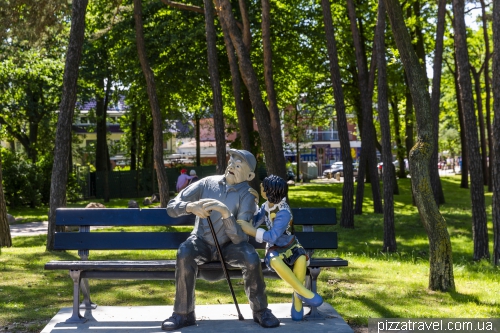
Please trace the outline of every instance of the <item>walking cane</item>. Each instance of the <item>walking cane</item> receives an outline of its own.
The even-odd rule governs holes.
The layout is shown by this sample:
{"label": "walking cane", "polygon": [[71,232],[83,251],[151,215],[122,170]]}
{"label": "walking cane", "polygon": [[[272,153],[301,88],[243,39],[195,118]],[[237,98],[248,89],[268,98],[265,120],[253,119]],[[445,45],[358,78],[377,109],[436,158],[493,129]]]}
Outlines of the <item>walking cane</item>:
{"label": "walking cane", "polygon": [[216,235],[210,216],[208,216],[207,219],[216,247],[219,255],[224,273],[227,281],[234,301],[238,314],[238,319],[240,320],[244,320],[244,318],[241,313],[239,308],[235,294],[232,285],[227,269],[225,265],[225,261],[218,241]]}

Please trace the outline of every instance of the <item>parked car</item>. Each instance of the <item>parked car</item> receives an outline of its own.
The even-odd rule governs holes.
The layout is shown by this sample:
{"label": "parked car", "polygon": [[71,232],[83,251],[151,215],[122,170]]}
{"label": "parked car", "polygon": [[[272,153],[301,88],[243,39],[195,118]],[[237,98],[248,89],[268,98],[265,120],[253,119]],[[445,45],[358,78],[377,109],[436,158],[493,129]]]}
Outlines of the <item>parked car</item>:
{"label": "parked car", "polygon": [[[343,162],[336,162],[331,165],[331,167],[323,171],[323,176],[328,178],[329,177],[334,177],[337,172],[339,172],[341,177],[343,177]],[[353,163],[353,176],[357,177],[358,171],[358,163]]]}
{"label": "parked car", "polygon": [[[353,164],[353,176],[357,178],[358,172],[359,163],[355,162]],[[340,172],[340,176],[343,177],[344,177],[343,170],[340,170],[342,171],[338,171]]]}
{"label": "parked car", "polygon": [[330,168],[324,170],[323,172],[323,176],[328,178],[329,177],[333,177],[335,174],[336,173],[343,170],[343,162],[334,162],[330,167]]}

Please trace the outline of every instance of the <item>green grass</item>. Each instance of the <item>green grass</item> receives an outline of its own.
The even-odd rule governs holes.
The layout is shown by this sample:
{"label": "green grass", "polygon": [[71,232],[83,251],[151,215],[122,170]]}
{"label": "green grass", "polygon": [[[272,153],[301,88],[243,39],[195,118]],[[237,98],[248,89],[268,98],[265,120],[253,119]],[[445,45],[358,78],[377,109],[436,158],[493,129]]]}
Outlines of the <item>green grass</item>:
{"label": "green grass", "polygon": [[[344,229],[337,226],[330,228],[338,232],[339,246],[338,251],[316,251],[316,256],[339,256],[349,260],[349,266],[325,270],[320,274],[318,286],[320,294],[352,325],[366,325],[368,318],[436,318],[440,317],[459,318],[500,318],[500,286],[498,279],[500,268],[486,261],[476,262],[472,260],[473,245],[471,231],[470,195],[468,190],[459,188],[459,177],[442,178],[447,203],[440,208],[447,222],[452,244],[456,290],[452,292],[435,292],[427,289],[429,276],[428,241],[416,208],[411,204],[410,179],[399,180],[400,195],[395,196],[395,217],[398,252],[391,254],[381,252],[383,236],[383,216],[371,212],[371,188],[368,183],[365,189],[366,198],[363,208],[363,215],[355,216],[355,229]],[[77,258],[76,251],[45,253],[46,236],[16,237],[12,248],[3,248],[0,257],[0,328],[7,327],[9,332],[39,332],[61,307],[70,307],[72,303],[72,283],[66,271],[44,271],[43,266],[48,260]],[[172,305],[175,291],[174,281],[117,281],[93,280],[91,284],[93,301],[101,305]],[[290,202],[293,207],[337,206],[339,218],[342,198],[342,184],[308,184],[292,187],[290,191]],[[226,282],[222,281],[213,283],[198,279],[196,291],[197,304],[233,303]],[[124,258],[131,259],[156,259],[175,258],[175,251],[121,251],[110,253],[93,251],[90,259]],[[266,280],[269,303],[290,302],[291,288],[279,280]],[[239,303],[248,303],[240,280],[235,280],[233,284]],[[126,207],[128,200],[122,199],[105,204],[109,207]],[[491,220],[491,193],[486,193],[487,217]],[[492,247],[492,224],[489,220],[490,246]],[[86,201],[75,206],[85,207]],[[24,216],[20,210],[18,216]],[[34,214],[30,209],[27,214]]]}

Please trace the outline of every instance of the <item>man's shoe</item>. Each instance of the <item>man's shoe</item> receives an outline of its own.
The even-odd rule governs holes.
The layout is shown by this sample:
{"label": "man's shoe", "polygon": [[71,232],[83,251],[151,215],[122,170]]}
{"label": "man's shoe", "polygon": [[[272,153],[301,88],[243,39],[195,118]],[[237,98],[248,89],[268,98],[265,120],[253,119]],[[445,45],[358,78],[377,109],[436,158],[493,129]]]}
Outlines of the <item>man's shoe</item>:
{"label": "man's shoe", "polygon": [[196,324],[196,320],[195,313],[194,311],[186,315],[176,314],[178,313],[173,312],[172,316],[164,321],[163,322],[161,328],[162,330],[169,331],[178,329],[184,327],[194,325]]}
{"label": "man's shoe", "polygon": [[262,327],[267,328],[272,328],[280,326],[280,321],[273,315],[271,310],[267,308],[265,309],[257,312],[253,312],[253,318],[255,322],[259,323]]}
{"label": "man's shoe", "polygon": [[323,303],[323,299],[322,298],[319,294],[315,293],[314,292],[314,296],[311,298],[307,298],[297,293],[296,294],[300,300],[301,299],[307,306],[314,307],[318,307]]}

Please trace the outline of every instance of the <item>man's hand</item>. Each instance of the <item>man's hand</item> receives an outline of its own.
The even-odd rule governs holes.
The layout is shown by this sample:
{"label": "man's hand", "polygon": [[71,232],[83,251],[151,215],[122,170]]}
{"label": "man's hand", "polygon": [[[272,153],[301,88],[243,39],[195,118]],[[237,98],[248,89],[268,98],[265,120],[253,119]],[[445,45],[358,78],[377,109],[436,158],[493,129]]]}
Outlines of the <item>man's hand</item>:
{"label": "man's hand", "polygon": [[231,213],[228,208],[225,204],[215,199],[206,199],[208,200],[203,203],[203,209],[207,211],[209,216],[212,210],[219,212],[222,216],[223,219],[228,219],[231,215]]}
{"label": "man's hand", "polygon": [[250,236],[251,236],[255,237],[257,230],[251,223],[244,220],[237,220],[236,222],[240,225],[244,233]]}
{"label": "man's hand", "polygon": [[186,211],[187,213],[191,213],[201,218],[206,218],[210,216],[210,212],[204,209],[203,204],[204,206],[204,203],[212,201],[212,199],[201,199],[201,200],[193,202],[189,202],[186,207]]}

